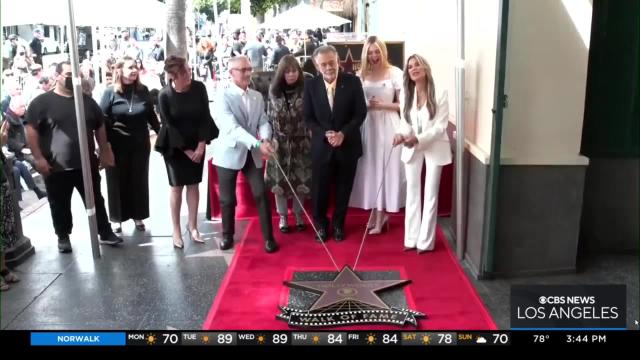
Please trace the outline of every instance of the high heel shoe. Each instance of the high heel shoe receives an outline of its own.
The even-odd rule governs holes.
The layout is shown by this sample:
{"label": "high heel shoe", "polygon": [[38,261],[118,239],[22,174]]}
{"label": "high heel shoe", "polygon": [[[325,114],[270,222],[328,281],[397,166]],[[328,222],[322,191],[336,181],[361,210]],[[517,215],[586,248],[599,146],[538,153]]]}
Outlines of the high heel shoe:
{"label": "high heel shoe", "polygon": [[375,228],[376,227],[375,218],[376,220],[376,215],[375,213],[371,213],[367,225],[367,230],[370,230]]}
{"label": "high heel shoe", "polygon": [[[187,231],[192,242],[200,243],[202,244],[206,242],[200,237],[200,234],[198,230],[196,229],[190,230],[187,226]],[[197,237],[194,237],[193,234],[194,230],[197,234]]]}
{"label": "high heel shoe", "polygon": [[173,244],[174,248],[181,249],[185,248],[184,247],[184,242],[181,237],[180,239],[179,237],[179,242],[176,242],[176,238],[173,238]]}
{"label": "high heel shoe", "polygon": [[376,224],[376,226],[372,229],[369,232],[370,235],[374,235],[382,233],[383,228],[386,226],[386,231],[389,232],[389,219],[387,215],[384,215],[384,217],[380,225]]}
{"label": "high heel shoe", "polygon": [[141,220],[140,222],[134,221],[135,223],[135,227],[137,231],[139,231],[144,232],[146,229],[145,225]]}

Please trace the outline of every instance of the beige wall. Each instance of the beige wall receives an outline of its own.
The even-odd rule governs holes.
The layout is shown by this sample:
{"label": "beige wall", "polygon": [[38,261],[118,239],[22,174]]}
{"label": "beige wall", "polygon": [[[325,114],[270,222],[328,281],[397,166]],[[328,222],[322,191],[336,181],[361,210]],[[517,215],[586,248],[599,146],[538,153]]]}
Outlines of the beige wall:
{"label": "beige wall", "polygon": [[[418,52],[425,56],[431,65],[437,88],[444,88],[449,92],[450,120],[455,123],[456,119],[455,66],[457,59],[457,2],[452,0],[374,0],[370,2],[369,34],[375,34],[386,40],[396,40],[405,41],[405,56]],[[497,40],[499,0],[467,0],[465,12],[466,40],[466,82],[465,109],[466,139],[471,152],[482,162],[487,163],[490,152],[492,125],[492,116],[495,70],[495,61]]]}
{"label": "beige wall", "polygon": [[[583,117],[588,57],[588,50],[562,0],[515,0],[510,2],[505,93],[509,96],[509,106],[505,109],[501,162],[507,164],[538,165],[585,165],[588,159],[579,156]],[[570,2],[584,2],[587,0],[564,0]],[[581,15],[583,22],[585,14]]]}

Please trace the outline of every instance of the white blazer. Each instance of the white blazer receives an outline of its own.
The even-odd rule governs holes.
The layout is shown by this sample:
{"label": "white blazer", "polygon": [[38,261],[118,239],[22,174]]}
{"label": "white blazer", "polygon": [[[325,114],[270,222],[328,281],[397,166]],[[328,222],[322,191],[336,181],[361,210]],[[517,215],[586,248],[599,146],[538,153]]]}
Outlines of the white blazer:
{"label": "white blazer", "polygon": [[[407,164],[417,158],[424,153],[425,160],[434,165],[443,166],[452,163],[452,157],[449,138],[447,132],[449,110],[448,105],[448,96],[446,91],[442,91],[437,98],[436,114],[432,119],[426,105],[419,110],[417,108],[417,96],[414,95],[413,104],[410,111],[411,125],[406,120],[403,112],[404,106],[404,90],[400,95],[400,109],[401,115],[400,119],[394,121],[395,133],[407,136],[414,134],[418,140],[418,144],[412,148],[402,145],[401,160]],[[418,122],[422,123],[421,133],[418,134]]]}
{"label": "white blazer", "polygon": [[244,91],[233,83],[225,90],[221,91],[214,104],[214,120],[219,130],[219,136],[212,141],[212,163],[217,166],[235,170],[242,169],[246,161],[247,153],[251,152],[255,166],[260,169],[263,165],[262,154],[255,146],[258,141],[257,136],[259,135],[261,139],[271,139],[272,130],[264,110],[264,101],[262,95],[257,91],[249,89],[246,94],[248,103],[246,107],[243,98]]}

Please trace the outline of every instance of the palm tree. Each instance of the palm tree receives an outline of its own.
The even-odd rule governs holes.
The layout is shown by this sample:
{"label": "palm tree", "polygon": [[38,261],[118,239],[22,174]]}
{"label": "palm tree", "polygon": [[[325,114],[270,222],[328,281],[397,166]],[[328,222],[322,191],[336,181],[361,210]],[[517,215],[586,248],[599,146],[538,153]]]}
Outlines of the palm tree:
{"label": "palm tree", "polygon": [[176,55],[187,58],[188,52],[186,29],[186,0],[167,0],[167,12],[166,27],[167,31],[166,48],[166,55]]}
{"label": "palm tree", "polygon": [[350,29],[353,33],[355,30],[358,19],[358,0],[343,0],[343,12],[344,16],[351,20]]}

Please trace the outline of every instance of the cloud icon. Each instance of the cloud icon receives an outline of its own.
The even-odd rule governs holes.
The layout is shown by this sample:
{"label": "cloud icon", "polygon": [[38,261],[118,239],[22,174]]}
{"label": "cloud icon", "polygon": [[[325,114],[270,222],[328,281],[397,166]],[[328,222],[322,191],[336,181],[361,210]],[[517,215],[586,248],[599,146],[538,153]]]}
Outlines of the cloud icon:
{"label": "cloud icon", "polygon": [[484,337],[480,336],[478,336],[476,340],[476,343],[481,344],[486,344],[487,342],[487,341]]}

